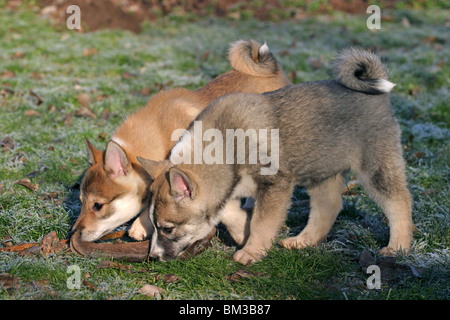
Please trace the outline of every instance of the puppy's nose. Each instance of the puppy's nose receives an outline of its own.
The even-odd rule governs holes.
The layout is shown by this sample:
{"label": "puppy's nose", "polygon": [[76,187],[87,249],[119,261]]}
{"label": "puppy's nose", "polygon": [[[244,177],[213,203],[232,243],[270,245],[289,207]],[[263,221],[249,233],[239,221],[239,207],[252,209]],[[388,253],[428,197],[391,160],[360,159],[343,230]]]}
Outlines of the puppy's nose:
{"label": "puppy's nose", "polygon": [[162,257],[163,253],[163,252],[159,247],[152,245],[152,247],[149,254],[150,257],[156,259],[160,259]]}

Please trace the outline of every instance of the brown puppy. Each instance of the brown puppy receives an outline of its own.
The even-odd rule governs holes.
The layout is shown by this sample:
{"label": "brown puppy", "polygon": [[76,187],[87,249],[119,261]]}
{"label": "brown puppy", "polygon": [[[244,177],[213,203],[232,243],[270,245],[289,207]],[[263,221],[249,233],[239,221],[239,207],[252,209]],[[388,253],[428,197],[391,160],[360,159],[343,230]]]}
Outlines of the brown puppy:
{"label": "brown puppy", "polygon": [[[282,240],[281,244],[287,248],[299,248],[316,245],[325,238],[342,207],[342,193],[345,173],[350,169],[357,173],[361,183],[386,214],[390,225],[390,241],[382,253],[391,253],[409,249],[412,239],[411,197],[407,187],[405,168],[400,140],[400,129],[392,111],[388,93],[394,86],[388,79],[386,69],[377,56],[366,51],[349,49],[339,54],[334,64],[334,80],[302,83],[264,94],[231,94],[217,99],[199,115],[172,150],[169,160],[159,162],[138,158],[143,166],[155,180],[150,188],[153,195],[149,211],[150,218],[156,230],[153,234],[150,255],[163,261],[175,258],[194,242],[204,237],[220,220],[224,223],[237,243],[244,247],[234,254],[234,259],[244,264],[256,262],[266,255],[285,221],[295,184],[305,186],[310,196],[311,210],[308,224],[299,235]],[[256,203],[251,220],[240,205],[241,197],[253,197]]]}
{"label": "brown puppy", "polygon": [[[98,149],[86,139],[90,166],[85,175],[81,185],[80,197],[82,204],[81,213],[73,228],[81,232],[81,241],[94,241],[139,214],[148,202],[148,192],[151,181],[149,176],[137,161],[135,156],[140,156],[157,161],[166,159],[177,139],[171,135],[174,130],[180,128],[186,128],[207,105],[216,98],[232,92],[249,92],[260,93],[275,90],[290,84],[283,71],[266,44],[261,45],[255,41],[238,41],[231,45],[229,59],[233,70],[219,76],[200,89],[193,91],[181,88],[164,91],[152,97],[145,107],[132,114],[118,129],[104,151]],[[129,231],[129,235],[138,240],[146,238],[153,231],[147,212],[135,221]]]}

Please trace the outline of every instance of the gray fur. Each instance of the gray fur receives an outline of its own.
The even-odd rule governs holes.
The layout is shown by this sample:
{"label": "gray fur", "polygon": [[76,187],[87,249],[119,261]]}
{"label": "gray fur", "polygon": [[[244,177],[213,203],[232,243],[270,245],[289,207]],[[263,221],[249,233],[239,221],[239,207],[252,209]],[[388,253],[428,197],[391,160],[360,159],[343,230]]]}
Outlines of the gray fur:
{"label": "gray fur", "polygon": [[[357,173],[362,185],[385,212],[391,224],[391,240],[384,252],[408,250],[412,239],[411,199],[408,191],[400,138],[400,129],[393,113],[388,94],[382,94],[369,82],[349,71],[356,65],[367,71],[364,76],[376,81],[378,76],[387,81],[387,73],[377,57],[364,51],[348,50],[338,56],[334,63],[334,69],[338,79],[297,84],[264,94],[231,94],[217,99],[197,117],[203,123],[203,132],[211,128],[220,130],[224,136],[227,129],[279,129],[279,167],[276,175],[260,175],[261,164],[180,164],[175,167],[188,173],[198,186],[198,197],[194,200],[187,200],[179,214],[188,217],[192,224],[203,225],[209,221],[217,222],[219,216],[230,229],[246,234],[243,238],[236,232],[237,242],[245,246],[235,254],[235,260],[244,263],[257,261],[264,256],[285,220],[295,184],[306,187],[311,197],[311,211],[309,224],[299,236],[283,240],[282,244],[289,248],[300,248],[307,245],[315,245],[326,236],[342,206],[341,191],[344,173],[351,169]],[[254,197],[256,204],[250,224],[236,226],[235,218],[227,219],[227,207],[238,197]],[[245,192],[238,191],[249,176],[255,184],[255,189],[247,182]],[[208,228],[202,227],[204,231],[195,235],[191,241],[199,240],[206,235]],[[153,219],[158,220],[159,213],[155,211]],[[246,160],[250,150],[246,147]],[[234,208],[233,217],[239,215]],[[209,143],[203,141],[203,148]],[[160,207],[161,213],[166,209]]]}
{"label": "gray fur", "polygon": [[378,83],[382,80],[388,80],[388,72],[386,66],[383,64],[378,56],[371,52],[355,48],[348,48],[343,50],[342,50],[332,63],[332,72],[335,80],[350,89],[367,93],[379,93],[384,92],[378,88]]}

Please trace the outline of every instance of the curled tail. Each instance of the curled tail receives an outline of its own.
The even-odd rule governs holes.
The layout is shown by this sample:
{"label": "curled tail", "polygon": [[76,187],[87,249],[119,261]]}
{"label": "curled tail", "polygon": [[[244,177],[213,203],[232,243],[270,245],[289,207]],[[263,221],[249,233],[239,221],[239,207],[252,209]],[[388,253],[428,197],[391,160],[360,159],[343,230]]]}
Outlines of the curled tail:
{"label": "curled tail", "polygon": [[232,68],[240,72],[254,76],[265,77],[271,77],[276,75],[279,71],[281,69],[276,59],[270,51],[266,43],[262,45],[254,40],[240,40],[231,44],[228,57],[231,64]]}
{"label": "curled tail", "polygon": [[381,61],[379,57],[373,53],[361,49],[349,48],[340,52],[332,63],[332,70],[334,78],[342,85],[353,90],[373,94],[387,93],[391,91],[395,84],[389,81],[387,68]]}

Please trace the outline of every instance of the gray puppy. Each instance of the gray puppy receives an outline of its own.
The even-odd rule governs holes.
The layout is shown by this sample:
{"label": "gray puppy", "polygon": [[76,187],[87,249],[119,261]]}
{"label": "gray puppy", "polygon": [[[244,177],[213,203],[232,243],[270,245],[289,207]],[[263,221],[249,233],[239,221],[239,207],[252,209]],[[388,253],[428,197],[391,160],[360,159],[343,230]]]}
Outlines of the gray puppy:
{"label": "gray puppy", "polygon": [[[411,211],[411,197],[408,191],[400,137],[401,133],[387,94],[394,86],[388,79],[387,71],[378,56],[363,50],[347,49],[339,54],[333,64],[334,80],[303,83],[289,86],[273,92],[262,94],[231,94],[215,100],[199,116],[172,150],[170,160],[156,162],[140,158],[139,160],[155,181],[151,186],[152,196],[149,214],[155,229],[152,240],[150,255],[163,261],[175,258],[190,245],[206,236],[215,225],[222,221],[238,244],[244,246],[234,254],[234,260],[244,264],[253,263],[263,258],[271,247],[286,219],[294,186],[305,186],[310,196],[311,209],[308,224],[299,235],[282,240],[281,244],[287,248],[300,248],[317,245],[325,238],[342,207],[341,193],[344,185],[344,174],[349,170],[356,172],[361,184],[383,210],[389,220],[391,240],[381,253],[392,254],[402,250],[406,252],[411,246],[413,225]],[[240,206],[241,197],[251,197],[256,201],[251,220]],[[238,144],[244,140],[244,146]]]}

